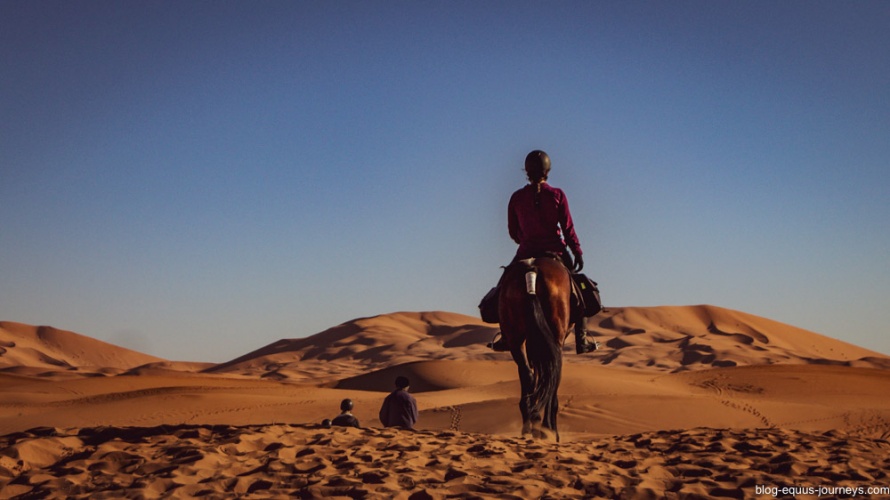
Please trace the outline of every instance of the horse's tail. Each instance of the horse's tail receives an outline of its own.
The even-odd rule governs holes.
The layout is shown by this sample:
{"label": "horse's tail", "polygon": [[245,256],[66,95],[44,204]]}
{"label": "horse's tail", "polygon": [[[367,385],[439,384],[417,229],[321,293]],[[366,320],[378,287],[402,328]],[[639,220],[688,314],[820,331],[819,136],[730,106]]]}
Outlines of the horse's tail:
{"label": "horse's tail", "polygon": [[[561,377],[562,361],[561,347],[557,342],[556,338],[543,310],[540,295],[530,295],[531,307],[534,328],[529,329],[526,341],[526,355],[535,374],[531,400],[530,415],[541,415],[545,420],[550,409],[546,406],[556,399]],[[538,293],[544,291],[539,289]]]}

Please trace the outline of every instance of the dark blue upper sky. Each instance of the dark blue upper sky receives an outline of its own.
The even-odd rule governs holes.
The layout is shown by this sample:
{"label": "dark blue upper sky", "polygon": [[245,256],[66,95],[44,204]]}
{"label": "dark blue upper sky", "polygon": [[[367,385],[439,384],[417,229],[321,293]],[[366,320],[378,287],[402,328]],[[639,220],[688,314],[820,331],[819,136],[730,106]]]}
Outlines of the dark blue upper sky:
{"label": "dark blue upper sky", "polygon": [[506,231],[506,201],[524,183],[522,160],[530,149],[545,149],[553,159],[551,183],[567,191],[590,275],[600,283],[607,305],[713,304],[765,316],[889,354],[890,234],[890,5],[886,2],[422,2],[0,1],[0,20],[0,319],[62,327],[167,358],[222,362],[283,337],[301,337],[356,317],[402,310],[447,310],[470,314],[516,250]]}

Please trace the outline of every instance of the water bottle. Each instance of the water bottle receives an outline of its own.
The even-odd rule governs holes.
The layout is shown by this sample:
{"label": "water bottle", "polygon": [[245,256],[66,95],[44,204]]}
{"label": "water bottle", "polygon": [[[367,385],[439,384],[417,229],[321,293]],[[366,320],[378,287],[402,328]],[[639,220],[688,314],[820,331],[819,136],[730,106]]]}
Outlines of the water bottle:
{"label": "water bottle", "polygon": [[534,271],[528,271],[525,275],[527,293],[531,295],[536,295],[536,281],[537,273]]}

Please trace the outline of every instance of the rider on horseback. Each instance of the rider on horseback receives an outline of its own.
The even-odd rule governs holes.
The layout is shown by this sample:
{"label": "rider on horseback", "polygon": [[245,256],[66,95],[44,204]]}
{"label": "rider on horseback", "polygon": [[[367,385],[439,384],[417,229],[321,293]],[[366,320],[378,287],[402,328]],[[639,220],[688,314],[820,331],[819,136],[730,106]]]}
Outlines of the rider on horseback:
{"label": "rider on horseback", "polygon": [[[529,181],[527,185],[512,194],[508,207],[508,228],[510,236],[519,246],[514,261],[542,256],[546,254],[558,255],[570,271],[580,272],[584,265],[580,243],[575,231],[566,196],[562,190],[551,186],[546,182],[551,166],[550,158],[544,151],[536,150],[528,154],[525,160],[525,170]],[[598,345],[587,338],[586,323],[582,312],[575,319],[576,352],[580,354],[596,350]],[[508,350],[502,337],[491,345],[494,350]],[[574,260],[567,250],[566,245],[571,250]]]}

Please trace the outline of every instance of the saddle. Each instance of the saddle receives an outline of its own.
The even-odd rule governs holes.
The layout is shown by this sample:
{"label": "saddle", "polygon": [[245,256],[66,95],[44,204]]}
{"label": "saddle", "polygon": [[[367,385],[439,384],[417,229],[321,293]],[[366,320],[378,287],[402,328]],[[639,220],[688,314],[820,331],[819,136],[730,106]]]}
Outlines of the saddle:
{"label": "saddle", "polygon": [[[571,304],[571,317],[576,320],[586,317],[592,317],[602,310],[602,305],[597,284],[585,275],[581,273],[574,273],[568,268],[572,285]],[[505,267],[505,271],[497,285],[490,290],[483,298],[478,306],[482,320],[487,323],[499,323],[498,301],[500,286],[507,269],[516,265],[528,266],[530,260],[518,260]],[[542,257],[552,258],[566,265],[558,254],[547,254]]]}

